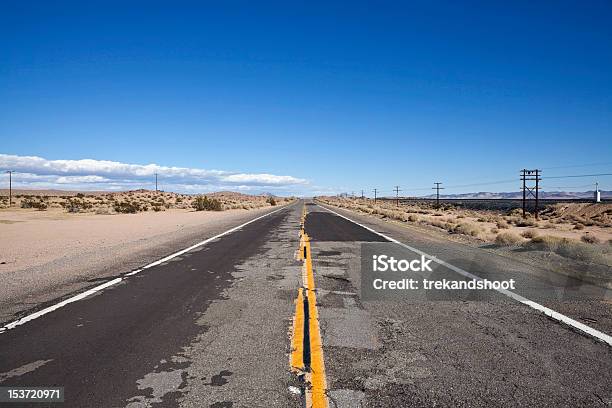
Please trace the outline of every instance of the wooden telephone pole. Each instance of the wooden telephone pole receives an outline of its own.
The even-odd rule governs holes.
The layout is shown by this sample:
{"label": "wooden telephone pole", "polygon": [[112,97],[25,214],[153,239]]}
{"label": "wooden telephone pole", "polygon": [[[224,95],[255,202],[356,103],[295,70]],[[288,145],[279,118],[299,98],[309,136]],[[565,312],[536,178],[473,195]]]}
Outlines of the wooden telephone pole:
{"label": "wooden telephone pole", "polygon": [[441,189],[445,189],[444,188],[439,186],[443,183],[439,182],[435,182],[433,183],[437,186],[435,187],[431,188],[436,190],[436,206],[439,207],[439,194]]}
{"label": "wooden telephone pole", "polygon": [[392,190],[396,192],[396,206],[400,207],[399,206],[399,191],[402,191],[399,188],[399,186],[395,186],[395,188],[396,189]]}

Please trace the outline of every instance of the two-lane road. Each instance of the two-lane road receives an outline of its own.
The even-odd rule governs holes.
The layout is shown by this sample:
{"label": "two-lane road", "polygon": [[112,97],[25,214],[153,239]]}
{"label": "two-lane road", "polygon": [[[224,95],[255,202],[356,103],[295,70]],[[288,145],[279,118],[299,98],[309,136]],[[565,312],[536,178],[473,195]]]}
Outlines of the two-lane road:
{"label": "two-lane road", "polygon": [[[319,320],[299,334],[309,360],[322,357],[320,372],[304,378],[325,378],[327,404],[331,407],[469,406],[473,407],[510,406],[612,406],[612,352],[608,344],[549,318],[537,310],[497,292],[477,300],[411,299],[367,301],[361,297],[361,248],[364,243],[385,243],[389,238],[475,274],[496,278],[512,276],[524,284],[525,296],[537,296],[554,287],[555,278],[515,261],[447,242],[441,242],[379,220],[299,201],[160,261],[133,274],[124,274],[117,283],[0,333],[0,386],[64,386],[66,407],[300,407],[307,403],[308,385],[289,369],[296,324],[314,317]],[[587,304],[597,304],[597,332],[610,333],[610,309],[600,305],[602,291],[584,286],[574,293],[576,300],[568,316],[579,320]],[[299,317],[298,293],[317,299]],[[309,264],[300,259],[305,232],[308,238]],[[442,265],[438,272],[444,276],[458,276],[456,272]],[[309,344],[314,331],[323,344]],[[304,286],[313,278],[310,293]],[[563,305],[550,301],[550,308]]]}
{"label": "two-lane road", "polygon": [[298,285],[299,267],[294,257],[301,206],[294,204],[201,246],[127,278],[118,284],[0,334],[0,385],[21,386],[65,386],[65,407],[228,406],[293,406],[300,399],[287,392],[290,379],[287,368],[287,330],[292,310],[292,299],[286,294]]}

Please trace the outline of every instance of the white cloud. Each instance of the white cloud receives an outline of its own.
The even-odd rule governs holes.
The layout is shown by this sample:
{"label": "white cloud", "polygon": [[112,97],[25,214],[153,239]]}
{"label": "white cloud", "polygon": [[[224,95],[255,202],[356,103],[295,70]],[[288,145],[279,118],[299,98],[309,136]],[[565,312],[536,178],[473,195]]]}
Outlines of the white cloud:
{"label": "white cloud", "polygon": [[58,188],[110,190],[125,189],[152,188],[156,172],[162,189],[174,191],[199,192],[225,190],[235,190],[255,192],[274,191],[281,193],[292,194],[308,185],[307,180],[291,176],[262,173],[253,174],[192,168],[162,166],[155,164],[141,165],[102,160],[85,159],[77,160],[49,160],[35,156],[23,156],[0,154],[0,169],[13,170],[17,172],[14,179],[16,187],[45,188]]}

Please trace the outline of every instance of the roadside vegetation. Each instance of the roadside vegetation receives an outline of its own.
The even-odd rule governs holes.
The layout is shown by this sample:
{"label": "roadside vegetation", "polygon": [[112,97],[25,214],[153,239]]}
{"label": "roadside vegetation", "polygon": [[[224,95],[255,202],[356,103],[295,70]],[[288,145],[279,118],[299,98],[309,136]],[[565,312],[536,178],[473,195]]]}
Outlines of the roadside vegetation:
{"label": "roadside vegetation", "polygon": [[[131,214],[150,211],[159,212],[176,209],[196,211],[220,211],[236,209],[250,209],[287,204],[295,199],[293,198],[276,197],[269,195],[249,195],[231,192],[222,192],[200,195],[181,194],[146,190],[137,190],[133,191],[108,193],[102,192],[83,193],[79,192],[61,192],[61,194],[26,194],[18,193],[13,195],[12,209],[33,209],[39,211],[65,211],[66,213]],[[0,197],[0,209],[6,209],[9,205],[8,197],[4,195]],[[3,195],[8,193],[3,191]]]}
{"label": "roadside vegetation", "polygon": [[489,244],[495,247],[552,253],[568,259],[589,263],[594,263],[608,267],[612,267],[612,204],[568,203],[556,204],[545,207],[537,220],[530,214],[523,219],[521,209],[514,209],[506,212],[494,210],[470,210],[447,204],[437,207],[432,202],[419,202],[403,203],[398,206],[392,201],[379,200],[376,204],[370,199],[353,199],[334,197],[319,197],[318,200],[327,204],[360,212],[384,219],[388,219],[433,229],[446,234],[452,239],[457,239],[478,244]]}

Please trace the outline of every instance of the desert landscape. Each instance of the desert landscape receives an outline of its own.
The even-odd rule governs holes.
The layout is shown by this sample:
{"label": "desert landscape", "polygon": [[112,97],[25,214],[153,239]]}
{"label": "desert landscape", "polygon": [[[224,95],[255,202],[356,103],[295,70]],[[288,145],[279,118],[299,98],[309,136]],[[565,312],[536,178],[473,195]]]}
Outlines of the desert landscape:
{"label": "desert landscape", "polygon": [[[143,189],[133,191],[111,192],[89,192],[50,190],[13,190],[12,209],[32,209],[42,211],[64,211],[70,213],[88,213],[105,214],[134,213],[151,211],[158,212],[172,209],[221,211],[232,209],[252,209],[289,202],[293,199],[276,197],[269,195],[250,195],[232,192],[217,192],[199,195],[147,190]],[[0,191],[0,209],[9,209],[9,192],[6,188]]]}
{"label": "desert landscape", "polygon": [[529,213],[523,218],[521,209],[516,208],[506,211],[495,209],[468,209],[448,203],[441,203],[439,207],[432,201],[400,202],[399,207],[394,200],[380,200],[334,197],[318,197],[319,202],[399,223],[449,239],[516,257],[542,265],[548,265],[557,272],[609,287],[612,279],[612,203],[560,203],[547,205],[541,210],[537,220]]}
{"label": "desert landscape", "polygon": [[8,193],[2,190],[0,200],[0,236],[2,240],[0,251],[0,275],[5,283],[0,295],[4,303],[14,302],[9,314],[17,313],[33,301],[45,301],[50,287],[62,293],[68,293],[93,284],[96,280],[109,274],[122,273],[192,244],[231,227],[290,203],[293,199],[268,196],[255,196],[229,192],[221,192],[200,196],[143,190],[123,192],[87,192],[13,190],[13,206],[8,208]]}

